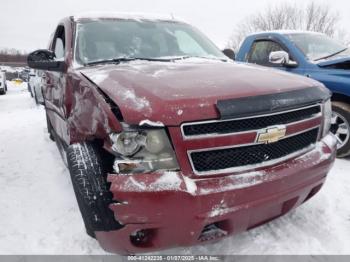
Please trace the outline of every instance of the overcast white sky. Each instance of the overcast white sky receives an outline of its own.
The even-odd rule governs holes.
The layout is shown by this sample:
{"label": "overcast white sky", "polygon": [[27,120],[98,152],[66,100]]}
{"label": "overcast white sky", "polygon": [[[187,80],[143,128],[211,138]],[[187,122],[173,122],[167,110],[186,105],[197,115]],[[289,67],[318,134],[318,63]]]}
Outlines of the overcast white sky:
{"label": "overcast white sky", "polygon": [[[172,13],[176,16],[180,17],[197,27],[210,37],[220,47],[224,47],[236,24],[249,15],[260,10],[266,6],[290,0],[175,0],[54,0],[0,0],[0,48],[7,47],[30,51],[39,48],[46,48],[49,36],[53,32],[57,22],[63,17],[82,12],[142,12],[168,14]],[[342,17],[341,26],[345,28],[350,26],[350,15],[349,17],[350,4],[350,0],[316,0],[316,2],[328,3],[332,9],[337,10]],[[301,5],[310,0],[295,0],[296,3]]]}

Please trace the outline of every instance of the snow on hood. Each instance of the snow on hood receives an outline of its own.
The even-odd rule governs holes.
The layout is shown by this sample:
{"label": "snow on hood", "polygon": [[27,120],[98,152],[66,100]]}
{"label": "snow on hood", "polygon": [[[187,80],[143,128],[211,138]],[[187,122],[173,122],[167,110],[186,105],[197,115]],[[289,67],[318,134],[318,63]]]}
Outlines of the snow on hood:
{"label": "snow on hood", "polygon": [[218,100],[239,98],[256,95],[262,95],[311,87],[320,85],[318,82],[302,77],[279,71],[257,66],[203,59],[189,59],[177,62],[158,62],[136,61],[118,64],[99,65],[80,69],[81,73],[92,81],[119,106],[126,123],[136,125],[145,120],[170,126],[178,125],[184,122],[218,118],[219,114],[216,105]]}

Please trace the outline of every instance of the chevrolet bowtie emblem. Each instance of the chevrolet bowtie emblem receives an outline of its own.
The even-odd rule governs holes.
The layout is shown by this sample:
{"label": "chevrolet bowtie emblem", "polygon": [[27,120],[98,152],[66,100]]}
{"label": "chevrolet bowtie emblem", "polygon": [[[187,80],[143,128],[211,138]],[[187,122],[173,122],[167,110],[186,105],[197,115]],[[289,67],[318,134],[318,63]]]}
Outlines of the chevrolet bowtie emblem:
{"label": "chevrolet bowtie emblem", "polygon": [[258,133],[257,138],[257,142],[266,144],[278,142],[278,141],[286,136],[286,126],[281,125],[279,126],[269,127],[265,129],[260,130]]}

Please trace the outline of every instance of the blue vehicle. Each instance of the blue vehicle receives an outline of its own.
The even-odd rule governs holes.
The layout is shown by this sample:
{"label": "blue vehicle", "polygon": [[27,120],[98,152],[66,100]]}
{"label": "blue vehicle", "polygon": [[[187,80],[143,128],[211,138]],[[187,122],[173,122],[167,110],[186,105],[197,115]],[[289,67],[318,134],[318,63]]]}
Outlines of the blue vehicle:
{"label": "blue vehicle", "polygon": [[350,155],[350,54],[350,49],[321,33],[298,31],[272,31],[268,32],[257,33],[249,36],[243,41],[236,57],[236,61],[251,63],[274,68],[301,75],[312,78],[321,82],[333,92],[332,101],[333,110],[332,125],[332,131],[337,137],[339,141],[338,149],[337,153],[338,157],[344,157]]}

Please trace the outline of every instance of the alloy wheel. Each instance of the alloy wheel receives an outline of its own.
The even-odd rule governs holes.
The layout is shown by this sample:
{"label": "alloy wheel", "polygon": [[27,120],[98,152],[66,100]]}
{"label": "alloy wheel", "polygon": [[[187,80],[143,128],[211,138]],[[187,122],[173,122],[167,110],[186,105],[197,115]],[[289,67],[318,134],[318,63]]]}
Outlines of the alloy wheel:
{"label": "alloy wheel", "polygon": [[339,142],[337,148],[339,149],[343,147],[349,140],[350,134],[350,129],[348,121],[341,115],[333,111],[332,115],[331,124],[331,132],[338,138]]}

